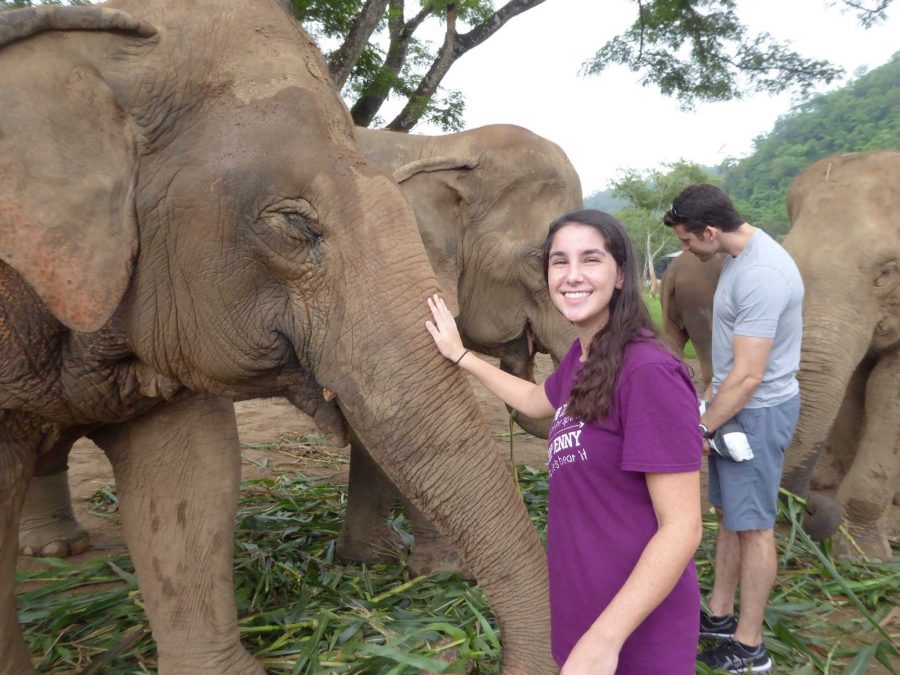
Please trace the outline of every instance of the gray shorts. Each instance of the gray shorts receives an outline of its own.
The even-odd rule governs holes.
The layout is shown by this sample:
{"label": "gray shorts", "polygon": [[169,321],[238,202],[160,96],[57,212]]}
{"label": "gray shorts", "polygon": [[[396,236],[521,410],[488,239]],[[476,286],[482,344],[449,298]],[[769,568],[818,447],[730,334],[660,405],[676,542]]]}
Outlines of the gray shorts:
{"label": "gray shorts", "polygon": [[791,440],[799,414],[800,400],[799,395],[773,407],[744,409],[736,415],[736,419],[743,427],[754,455],[752,459],[740,462],[736,462],[711,453],[708,459],[709,472],[708,495],[710,503],[722,510],[724,528],[733,531],[764,530],[774,527],[777,510],[777,501],[783,466],[784,453]]}

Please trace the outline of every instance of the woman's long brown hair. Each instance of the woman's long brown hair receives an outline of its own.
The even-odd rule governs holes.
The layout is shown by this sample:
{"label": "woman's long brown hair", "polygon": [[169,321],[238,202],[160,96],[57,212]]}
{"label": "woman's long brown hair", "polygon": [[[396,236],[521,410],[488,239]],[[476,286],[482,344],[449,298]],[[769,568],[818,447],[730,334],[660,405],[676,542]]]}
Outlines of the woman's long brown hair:
{"label": "woman's long brown hair", "polygon": [[659,333],[641,296],[639,273],[633,246],[622,224],[609,214],[595,210],[584,210],[564,215],[552,224],[543,246],[543,264],[545,283],[548,278],[550,248],[557,232],[567,225],[578,224],[592,227],[603,237],[606,250],[612,255],[623,275],[623,287],[614,290],[609,305],[609,322],[591,340],[586,361],[571,391],[566,413],[586,422],[604,418],[609,412],[618,375],[621,367],[626,346],[633,341],[651,340],[659,341]]}

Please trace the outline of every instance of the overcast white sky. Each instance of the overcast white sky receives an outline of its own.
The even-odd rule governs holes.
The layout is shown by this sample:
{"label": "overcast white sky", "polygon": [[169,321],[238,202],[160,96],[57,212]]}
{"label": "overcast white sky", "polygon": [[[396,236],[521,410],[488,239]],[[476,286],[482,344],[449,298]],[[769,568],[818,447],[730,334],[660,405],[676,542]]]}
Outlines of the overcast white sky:
{"label": "overcast white sky", "polygon": [[[728,156],[740,157],[751,153],[753,138],[770,130],[777,117],[791,109],[791,95],[758,95],[735,102],[699,105],[694,113],[681,112],[675,100],[666,98],[650,87],[640,87],[637,75],[620,66],[599,76],[579,77],[580,66],[609,38],[623,31],[635,18],[636,5],[626,0],[547,0],[542,4],[511,20],[490,39],[461,58],[444,78],[443,86],[461,90],[466,98],[466,129],[492,123],[516,123],[558,143],[569,156],[581,178],[584,195],[604,189],[620,168],[648,169],[681,158],[715,166]],[[787,41],[804,56],[827,59],[844,67],[849,78],[860,65],[872,69],[886,62],[900,47],[900,6],[891,5],[887,21],[865,31],[856,21],[855,16],[828,4],[828,0],[742,0],[738,10],[751,28],[768,31],[778,41]],[[414,133],[441,133],[422,125]],[[498,7],[507,0],[495,0]]]}

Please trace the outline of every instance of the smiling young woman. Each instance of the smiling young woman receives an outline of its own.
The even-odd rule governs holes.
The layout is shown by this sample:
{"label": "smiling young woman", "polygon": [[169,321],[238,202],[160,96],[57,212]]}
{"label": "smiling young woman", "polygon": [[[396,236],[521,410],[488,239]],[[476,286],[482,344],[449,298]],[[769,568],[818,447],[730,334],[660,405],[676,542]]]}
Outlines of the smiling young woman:
{"label": "smiling young woman", "polygon": [[622,288],[624,281],[623,274],[612,255],[606,249],[606,242],[598,229],[588,225],[572,223],[560,229],[552,239],[552,246],[548,253],[547,285],[554,305],[575,327],[582,346],[582,361],[587,359],[587,347],[595,334],[599,333],[609,320],[609,305],[614,291]]}
{"label": "smiling young woman", "polygon": [[633,247],[621,224],[608,214],[588,209],[563,216],[552,224],[543,248],[544,277],[555,307],[575,326],[577,338],[557,369],[541,386],[515,377],[464,351],[452,314],[438,295],[427,300],[434,320],[425,323],[442,355],[470,373],[506,403],[533,418],[554,416],[548,443],[549,492],[547,545],[553,654],[564,675],[602,675],[664,672],[685,675],[695,672],[700,598],[692,557],[701,537],[699,478],[702,445],[697,400],[687,369],[661,342],[642,299]]}

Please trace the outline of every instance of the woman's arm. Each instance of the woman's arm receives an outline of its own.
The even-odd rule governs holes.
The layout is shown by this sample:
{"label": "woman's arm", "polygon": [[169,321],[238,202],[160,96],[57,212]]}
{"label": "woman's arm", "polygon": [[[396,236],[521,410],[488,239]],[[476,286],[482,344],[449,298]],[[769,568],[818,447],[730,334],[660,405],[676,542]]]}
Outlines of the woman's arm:
{"label": "woman's arm", "polygon": [[471,374],[488,389],[511,407],[530,417],[538,419],[550,417],[556,410],[547,398],[543,386],[514,376],[478,358],[464,348],[451,312],[439,296],[435,295],[427,301],[435,322],[426,321],[426,327],[433,338],[441,354]]}
{"label": "woman's arm", "polygon": [[699,480],[699,472],[681,473],[646,473],[647,484],[659,527],[647,544],[637,563],[625,583],[607,607],[575,645],[561,671],[561,675],[612,675],[616,669],[619,651],[625,641],[650,612],[654,610],[672,590],[692,557],[700,542],[702,531]]}

